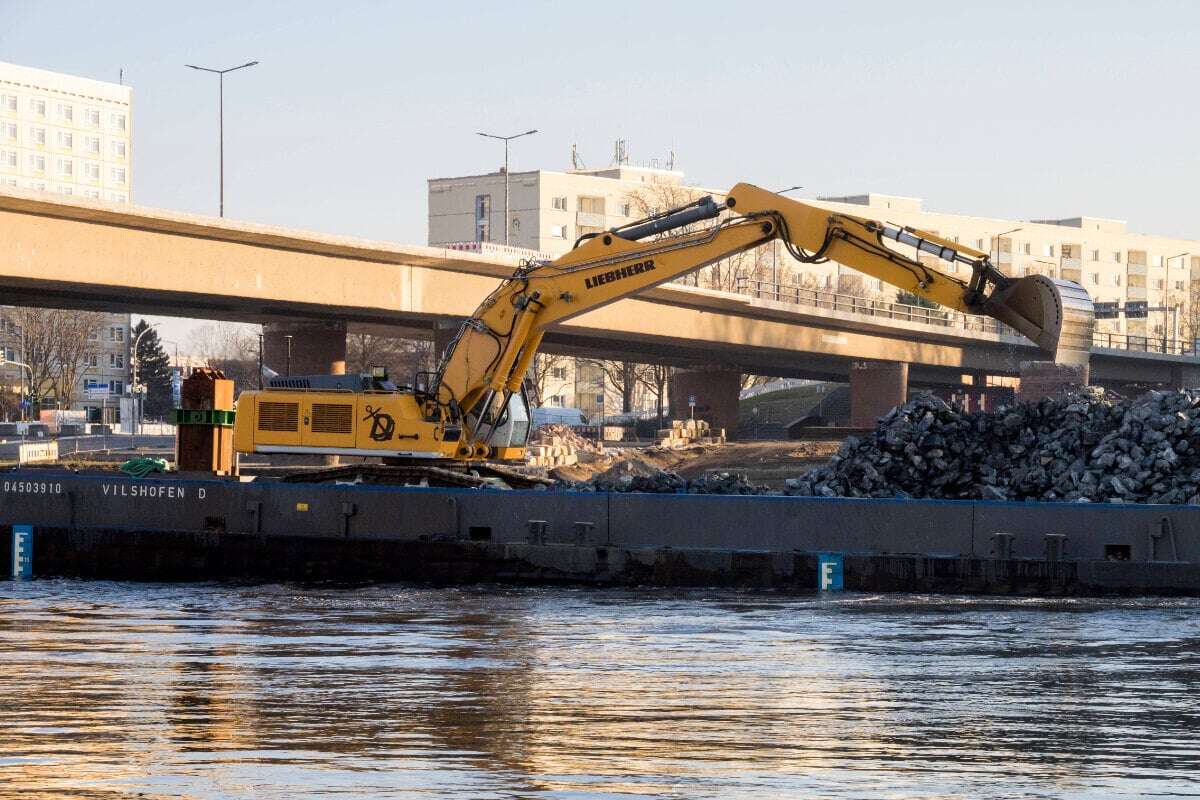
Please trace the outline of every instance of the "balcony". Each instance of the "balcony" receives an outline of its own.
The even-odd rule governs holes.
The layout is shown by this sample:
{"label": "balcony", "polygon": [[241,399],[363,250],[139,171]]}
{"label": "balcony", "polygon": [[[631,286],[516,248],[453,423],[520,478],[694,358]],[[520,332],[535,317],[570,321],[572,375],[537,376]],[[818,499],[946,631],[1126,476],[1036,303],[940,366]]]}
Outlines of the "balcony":
{"label": "balcony", "polygon": [[607,227],[605,214],[579,211],[576,215],[576,225],[581,226],[603,229]]}
{"label": "balcony", "polygon": [[1126,265],[1127,269],[1127,274],[1131,276],[1145,276],[1147,273],[1147,264],[1141,264],[1129,263]]}
{"label": "balcony", "polygon": [[1143,301],[1148,299],[1148,293],[1146,287],[1128,286],[1126,289],[1126,300],[1137,301]]}

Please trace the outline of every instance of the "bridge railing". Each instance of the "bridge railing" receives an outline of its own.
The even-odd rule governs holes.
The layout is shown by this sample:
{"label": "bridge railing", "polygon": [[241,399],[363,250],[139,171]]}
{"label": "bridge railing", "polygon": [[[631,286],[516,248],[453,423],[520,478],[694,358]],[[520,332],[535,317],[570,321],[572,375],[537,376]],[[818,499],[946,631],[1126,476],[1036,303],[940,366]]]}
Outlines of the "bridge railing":
{"label": "bridge railing", "polygon": [[[756,298],[796,304],[814,308],[845,312],[871,317],[972,331],[1020,336],[1015,330],[987,316],[965,314],[956,311],[861,297],[827,290],[808,288],[745,278],[738,281],[737,291]],[[1093,347],[1175,355],[1200,357],[1200,340],[1188,340],[1172,338],[1096,331],[1093,337]]]}
{"label": "bridge railing", "polygon": [[943,308],[936,308],[868,298],[827,290],[807,288],[749,279],[744,279],[738,282],[737,291],[761,299],[798,304],[820,309],[845,312],[880,318],[972,331],[1018,335],[1011,328],[990,317],[979,315],[971,315]]}

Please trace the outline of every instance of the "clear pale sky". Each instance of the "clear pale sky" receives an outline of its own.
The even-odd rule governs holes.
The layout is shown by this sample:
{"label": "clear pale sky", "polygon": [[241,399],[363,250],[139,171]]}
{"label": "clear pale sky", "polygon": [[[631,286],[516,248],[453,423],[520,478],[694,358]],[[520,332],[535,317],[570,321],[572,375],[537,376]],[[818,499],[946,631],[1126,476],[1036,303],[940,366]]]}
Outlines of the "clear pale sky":
{"label": "clear pale sky", "polygon": [[473,135],[477,129],[507,134],[538,127],[540,133],[513,144],[513,168],[567,168],[573,142],[589,167],[608,164],[614,139],[625,138],[633,161],[663,158],[671,148],[690,182],[720,188],[744,179],[775,188],[803,184],[802,196],[872,191],[922,197],[932,210],[1015,218],[1091,215],[1127,219],[1136,231],[1200,238],[1197,214],[1200,47],[1200,2],[1009,2],[991,6],[959,2],[735,3],[511,3],[493,4],[370,2],[56,2],[0,0],[0,60],[116,82],[120,69],[134,90],[134,202],[212,215],[217,211],[217,79],[182,64],[227,67],[256,59],[263,63],[226,78],[226,216],[234,218],[421,244],[426,240],[426,178],[494,170],[502,161],[501,145]]}

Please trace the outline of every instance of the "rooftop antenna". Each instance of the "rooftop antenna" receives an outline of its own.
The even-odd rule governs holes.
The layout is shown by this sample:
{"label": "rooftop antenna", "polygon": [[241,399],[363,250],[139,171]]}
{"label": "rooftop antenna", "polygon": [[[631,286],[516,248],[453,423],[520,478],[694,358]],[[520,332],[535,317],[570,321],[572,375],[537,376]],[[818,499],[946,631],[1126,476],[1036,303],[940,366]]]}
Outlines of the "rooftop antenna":
{"label": "rooftop antenna", "polygon": [[674,172],[675,166],[675,152],[673,146],[669,151],[667,165],[667,169]]}
{"label": "rooftop antenna", "polygon": [[577,170],[584,169],[585,167],[580,156],[578,155],[577,146],[574,142],[571,147],[571,157],[572,169]]}
{"label": "rooftop antenna", "polygon": [[628,164],[628,158],[626,145],[626,141],[622,139],[616,139],[614,145],[614,153],[613,160],[615,165],[619,165]]}
{"label": "rooftop antenna", "polygon": [[119,68],[119,84],[123,86],[123,68]]}

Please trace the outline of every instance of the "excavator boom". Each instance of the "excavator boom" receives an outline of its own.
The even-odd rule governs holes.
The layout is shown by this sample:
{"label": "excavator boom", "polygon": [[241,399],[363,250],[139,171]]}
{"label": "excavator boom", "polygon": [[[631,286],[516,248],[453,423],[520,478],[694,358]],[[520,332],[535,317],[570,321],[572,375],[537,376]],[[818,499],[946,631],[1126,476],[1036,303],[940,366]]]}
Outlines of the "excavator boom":
{"label": "excavator boom", "polygon": [[[448,345],[431,383],[405,390],[389,384],[339,397],[313,391],[288,398],[283,391],[245,392],[240,398],[234,447],[242,452],[317,452],[465,460],[520,460],[531,426],[523,384],[547,327],[777,239],[801,262],[836,261],[927,300],[966,313],[989,315],[1020,332],[1056,361],[1085,364],[1091,346],[1093,315],[1091,299],[1079,285],[1040,276],[1009,278],[991,264],[988,255],[925,232],[794,200],[746,183],[738,183],[720,204],[710,197],[608,231],[581,237],[573,250],[552,262],[526,261],[482,302]],[[891,246],[887,241],[915,248],[915,258]],[[961,265],[969,268],[969,278],[959,277]]]}

